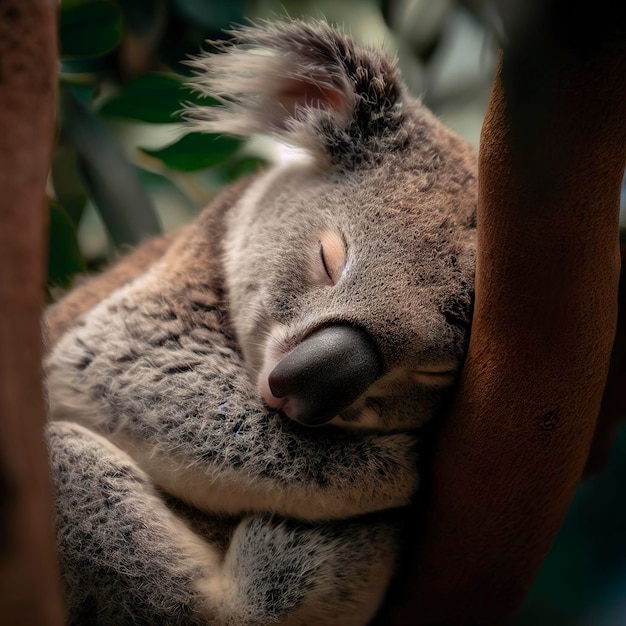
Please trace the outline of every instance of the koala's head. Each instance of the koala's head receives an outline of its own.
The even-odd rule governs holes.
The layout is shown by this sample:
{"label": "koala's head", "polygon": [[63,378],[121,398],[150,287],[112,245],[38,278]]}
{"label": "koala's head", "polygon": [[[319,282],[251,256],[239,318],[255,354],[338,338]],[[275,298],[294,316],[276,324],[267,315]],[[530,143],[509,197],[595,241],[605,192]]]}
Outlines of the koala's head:
{"label": "koala's head", "polygon": [[292,21],[240,29],[223,53],[196,59],[198,89],[222,101],[223,106],[191,109],[189,115],[201,129],[240,135],[266,133],[305,150],[308,158],[272,169],[256,179],[229,213],[225,249],[226,280],[235,329],[246,360],[267,403],[306,425],[332,423],[392,430],[414,428],[433,415],[454,382],[467,344],[472,302],[475,256],[476,167],[474,153],[416,100],[409,96],[394,64],[378,51],[365,49],[324,23],[308,24]]}

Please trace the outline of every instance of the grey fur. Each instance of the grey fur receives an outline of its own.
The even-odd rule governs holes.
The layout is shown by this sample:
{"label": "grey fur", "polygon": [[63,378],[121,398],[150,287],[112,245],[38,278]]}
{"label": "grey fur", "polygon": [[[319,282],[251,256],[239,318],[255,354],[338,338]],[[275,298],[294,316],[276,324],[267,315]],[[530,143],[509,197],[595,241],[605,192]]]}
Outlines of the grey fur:
{"label": "grey fur", "polygon": [[[223,100],[225,107],[188,112],[204,128],[238,133],[267,132],[311,151],[310,159],[262,173],[229,203],[211,205],[147,272],[108,295],[65,333],[46,360],[51,423],[48,440],[57,493],[59,545],[74,623],[219,624],[365,624],[375,615],[394,570],[403,514],[418,486],[416,429],[440,411],[463,356],[468,337],[474,262],[475,160],[470,150],[405,91],[394,65],[378,52],[365,50],[326,25],[290,22],[240,29],[236,45],[222,55],[195,59],[199,87]],[[362,327],[375,341],[383,362],[383,376],[326,428],[308,429],[267,408],[267,372],[278,359],[317,329],[334,322]],[[320,243],[329,233],[339,242],[339,270],[329,281],[320,259]]]}

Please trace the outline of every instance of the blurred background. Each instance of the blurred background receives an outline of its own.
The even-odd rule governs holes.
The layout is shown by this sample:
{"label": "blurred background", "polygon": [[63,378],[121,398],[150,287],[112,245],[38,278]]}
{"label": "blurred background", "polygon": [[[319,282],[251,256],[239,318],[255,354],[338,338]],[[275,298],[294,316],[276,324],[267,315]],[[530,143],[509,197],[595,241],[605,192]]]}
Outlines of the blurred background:
{"label": "blurred background", "polygon": [[[497,58],[497,19],[487,9],[490,3],[474,0],[227,0],[62,0],[60,26],[61,47],[58,138],[49,182],[50,240],[48,295],[50,302],[61,295],[79,275],[101,269],[126,248],[190,220],[225,186],[243,174],[288,157],[286,149],[262,137],[243,142],[226,136],[190,133],[181,122],[181,103],[200,101],[184,83],[191,73],[183,60],[214,48],[211,41],[228,39],[228,26],[260,18],[301,17],[325,18],[366,43],[383,47],[397,58],[408,86],[439,118],[477,147]],[[622,496],[626,479],[626,429],[616,439],[609,467],[602,474],[582,484],[562,530],[524,606],[513,623],[517,626],[552,624],[626,625],[626,497]],[[622,225],[626,226],[626,189],[622,191]]]}

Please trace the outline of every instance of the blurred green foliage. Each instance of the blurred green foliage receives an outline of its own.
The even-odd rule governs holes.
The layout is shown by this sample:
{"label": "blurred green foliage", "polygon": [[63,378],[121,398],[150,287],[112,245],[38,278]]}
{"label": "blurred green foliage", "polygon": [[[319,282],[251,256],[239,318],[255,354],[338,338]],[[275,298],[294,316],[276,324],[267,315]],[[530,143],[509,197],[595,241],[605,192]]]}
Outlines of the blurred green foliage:
{"label": "blurred green foliage", "polygon": [[[187,131],[180,122],[184,103],[215,105],[215,100],[198,96],[185,82],[189,70],[180,62],[209,45],[206,40],[224,38],[223,30],[234,22],[243,22],[243,4],[237,1],[201,0],[61,0],[59,25],[61,57],[58,139],[53,160],[50,190],[50,253],[48,286],[69,286],[76,274],[101,266],[116,248],[137,243],[164,230],[156,202],[159,192],[174,190],[192,214],[211,198],[219,188],[244,172],[253,171],[266,164],[263,155],[244,150],[243,141],[229,137]],[[77,234],[88,212],[95,210],[111,245],[93,252],[81,250]],[[161,134],[152,130],[157,124],[163,127]]]}
{"label": "blurred green foliage", "polygon": [[85,272],[85,265],[76,240],[76,228],[68,213],[55,202],[49,202],[49,220],[50,240],[48,270],[49,283],[63,285],[68,283],[74,274]]}
{"label": "blurred green foliage", "polygon": [[100,114],[106,117],[114,117],[132,119],[150,123],[170,123],[180,121],[181,102],[201,103],[202,99],[198,97],[192,89],[186,86],[180,76],[172,74],[150,72],[141,75],[122,86],[118,94],[108,99],[99,109]]}
{"label": "blurred green foliage", "polygon": [[123,17],[119,8],[114,4],[105,0],[94,1],[89,3],[84,3],[77,0],[68,0],[62,4],[60,16],[60,37],[62,58],[72,58],[95,57],[101,56],[113,50],[121,39],[123,26]]}
{"label": "blurred green foliage", "polygon": [[174,143],[157,150],[141,149],[144,153],[159,159],[170,168],[185,171],[194,171],[216,165],[232,156],[240,148],[242,141],[235,138],[226,136],[210,136],[206,134],[189,133],[178,140]]}

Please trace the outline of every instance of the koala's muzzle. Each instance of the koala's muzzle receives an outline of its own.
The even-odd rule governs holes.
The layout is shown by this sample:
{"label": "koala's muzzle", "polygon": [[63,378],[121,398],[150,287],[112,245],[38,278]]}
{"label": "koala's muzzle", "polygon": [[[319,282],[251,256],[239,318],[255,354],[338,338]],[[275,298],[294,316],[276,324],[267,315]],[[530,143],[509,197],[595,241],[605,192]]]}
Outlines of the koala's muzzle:
{"label": "koala's muzzle", "polygon": [[377,349],[371,338],[362,330],[347,326],[330,326],[322,329],[307,337],[284,357],[269,375],[269,385],[273,396],[286,399],[283,410],[289,417],[307,426],[317,426],[332,420],[338,413],[352,404],[382,373],[382,363]]}

